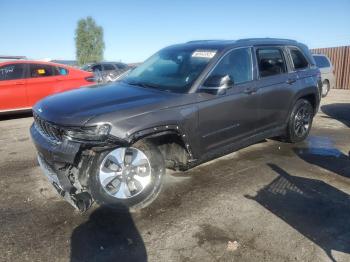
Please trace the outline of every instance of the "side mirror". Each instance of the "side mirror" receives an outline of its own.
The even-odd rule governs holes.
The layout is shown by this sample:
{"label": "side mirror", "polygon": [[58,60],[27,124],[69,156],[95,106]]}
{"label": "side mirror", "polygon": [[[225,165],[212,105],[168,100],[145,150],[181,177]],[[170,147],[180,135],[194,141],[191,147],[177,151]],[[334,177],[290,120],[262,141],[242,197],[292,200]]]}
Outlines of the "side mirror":
{"label": "side mirror", "polygon": [[233,87],[234,83],[232,79],[231,79],[229,75],[221,76],[223,75],[213,75],[208,77],[201,88],[201,90],[204,90],[212,93],[221,94],[225,93],[226,89]]}

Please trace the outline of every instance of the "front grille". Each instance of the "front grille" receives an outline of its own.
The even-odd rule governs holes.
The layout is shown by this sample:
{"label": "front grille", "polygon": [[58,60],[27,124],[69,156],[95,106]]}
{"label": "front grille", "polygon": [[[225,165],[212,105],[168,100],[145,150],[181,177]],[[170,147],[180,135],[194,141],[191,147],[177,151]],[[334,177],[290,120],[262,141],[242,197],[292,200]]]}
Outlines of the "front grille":
{"label": "front grille", "polygon": [[34,118],[34,122],[36,127],[39,132],[51,141],[55,143],[60,143],[62,140],[62,130],[58,127],[40,118],[38,115],[34,114],[33,113]]}

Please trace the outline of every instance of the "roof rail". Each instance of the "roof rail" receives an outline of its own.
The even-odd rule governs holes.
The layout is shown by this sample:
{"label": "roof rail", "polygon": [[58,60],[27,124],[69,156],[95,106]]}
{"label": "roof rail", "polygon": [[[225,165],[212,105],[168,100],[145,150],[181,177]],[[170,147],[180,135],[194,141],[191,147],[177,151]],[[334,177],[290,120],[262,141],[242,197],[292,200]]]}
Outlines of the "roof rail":
{"label": "roof rail", "polygon": [[192,40],[185,43],[190,43],[205,42],[209,42],[222,41],[226,41],[228,40],[223,40],[215,39],[217,40],[213,39],[208,39],[210,40]]}
{"label": "roof rail", "polygon": [[265,41],[263,40],[267,41],[272,40],[287,41],[294,42],[296,43],[298,41],[290,39],[278,38],[271,38],[267,37],[265,38],[249,38],[241,39],[237,40],[237,42],[250,41]]}

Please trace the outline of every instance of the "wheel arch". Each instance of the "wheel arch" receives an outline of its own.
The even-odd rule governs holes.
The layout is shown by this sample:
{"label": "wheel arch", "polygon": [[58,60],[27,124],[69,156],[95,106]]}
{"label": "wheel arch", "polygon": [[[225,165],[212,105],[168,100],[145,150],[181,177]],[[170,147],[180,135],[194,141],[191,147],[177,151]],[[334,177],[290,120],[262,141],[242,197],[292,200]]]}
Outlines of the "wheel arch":
{"label": "wheel arch", "polygon": [[163,125],[161,126],[157,126],[138,131],[130,135],[128,139],[130,144],[134,144],[142,140],[149,140],[155,144],[160,150],[165,159],[167,164],[167,168],[178,170],[185,170],[187,165],[189,161],[193,160],[193,155],[189,141],[188,141],[187,136],[183,131],[178,125]]}

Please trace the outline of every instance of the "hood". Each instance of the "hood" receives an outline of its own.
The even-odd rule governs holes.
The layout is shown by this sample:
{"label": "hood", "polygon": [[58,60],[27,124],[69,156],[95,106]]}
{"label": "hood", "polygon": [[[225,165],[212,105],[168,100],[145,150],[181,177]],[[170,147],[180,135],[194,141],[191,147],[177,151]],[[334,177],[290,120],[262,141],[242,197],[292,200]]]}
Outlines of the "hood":
{"label": "hood", "polygon": [[171,105],[171,100],[180,95],[172,93],[164,92],[153,89],[128,85],[124,83],[119,82],[113,84],[90,86],[77,89],[57,94],[47,97],[40,101],[34,106],[33,111],[41,117],[46,120],[57,124],[69,126],[82,126],[89,120],[95,117],[113,112],[116,118],[121,117],[125,118],[144,113],[151,110],[165,108]]}

